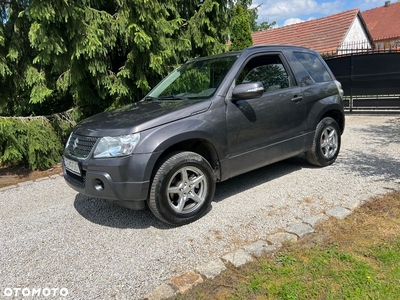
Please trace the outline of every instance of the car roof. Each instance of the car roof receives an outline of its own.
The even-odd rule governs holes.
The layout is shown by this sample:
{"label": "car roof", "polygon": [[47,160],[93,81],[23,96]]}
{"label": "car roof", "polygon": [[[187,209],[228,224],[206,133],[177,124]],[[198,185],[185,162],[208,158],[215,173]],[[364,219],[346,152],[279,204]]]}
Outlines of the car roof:
{"label": "car roof", "polygon": [[261,45],[251,46],[246,48],[241,52],[250,51],[269,50],[280,50],[284,49],[291,50],[302,50],[313,51],[308,48],[299,46],[282,44],[264,44],[266,45]]}
{"label": "car roof", "polygon": [[247,52],[253,53],[251,52],[266,51],[276,51],[285,50],[283,49],[289,50],[306,51],[315,53],[315,51],[305,47],[290,45],[282,45],[272,44],[270,45],[261,45],[251,46],[244,49],[240,51],[234,51],[226,52],[219,54],[201,57],[191,59],[186,62],[188,62],[206,59],[222,57],[237,56],[239,56]]}

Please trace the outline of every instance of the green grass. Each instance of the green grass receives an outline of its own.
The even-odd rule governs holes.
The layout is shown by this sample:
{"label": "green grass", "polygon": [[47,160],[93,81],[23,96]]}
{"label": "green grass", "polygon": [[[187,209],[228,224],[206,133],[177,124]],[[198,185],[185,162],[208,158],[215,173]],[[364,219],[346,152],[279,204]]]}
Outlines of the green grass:
{"label": "green grass", "polygon": [[366,257],[356,251],[348,253],[336,246],[320,247],[316,246],[308,249],[304,249],[297,245],[288,246],[283,254],[274,259],[263,260],[260,265],[245,271],[250,283],[241,284],[232,294],[230,299],[249,299],[260,295],[268,299],[373,299],[399,299],[400,293],[399,275],[400,251],[400,240],[391,245],[385,245],[367,249],[370,256]]}
{"label": "green grass", "polygon": [[176,296],[177,299],[319,299],[329,300],[344,299],[381,299],[385,300],[400,299],[400,192],[392,192],[380,198],[373,199],[343,221],[331,219],[317,228],[317,233],[294,244],[286,245],[273,255],[265,256],[241,268],[235,268],[231,266],[214,280],[207,280],[201,285],[196,287],[187,294]]}

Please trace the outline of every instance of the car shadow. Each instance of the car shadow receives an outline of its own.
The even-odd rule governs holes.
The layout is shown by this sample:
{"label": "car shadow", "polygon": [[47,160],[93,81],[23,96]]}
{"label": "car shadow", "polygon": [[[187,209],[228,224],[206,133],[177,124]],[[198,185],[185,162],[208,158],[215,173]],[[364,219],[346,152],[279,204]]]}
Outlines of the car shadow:
{"label": "car shadow", "polygon": [[79,214],[90,222],[104,226],[125,229],[129,228],[142,229],[150,227],[155,227],[159,229],[169,229],[174,227],[162,222],[154,216],[148,207],[141,210],[132,210],[118,205],[111,202],[106,199],[92,198],[79,193],[75,198],[74,207]]}
{"label": "car shadow", "polygon": [[[74,207],[79,214],[90,222],[104,226],[124,229],[129,228],[141,229],[150,227],[154,227],[160,229],[170,229],[175,227],[166,224],[156,218],[147,206],[144,210],[132,210],[117,205],[105,199],[92,198],[79,193],[75,198]],[[230,179],[222,183],[217,183],[216,193],[213,202],[219,202],[233,195],[253,188],[268,181],[272,180],[304,168],[314,168],[306,162],[303,154],[247,173]],[[210,207],[206,214],[212,209]]]}
{"label": "car shadow", "polygon": [[216,193],[215,192],[214,202],[220,202],[227,198],[255,187],[266,182],[285,176],[293,172],[306,168],[315,168],[307,162],[303,154],[298,156],[287,159],[255,170],[232,178],[226,181],[217,184]]}

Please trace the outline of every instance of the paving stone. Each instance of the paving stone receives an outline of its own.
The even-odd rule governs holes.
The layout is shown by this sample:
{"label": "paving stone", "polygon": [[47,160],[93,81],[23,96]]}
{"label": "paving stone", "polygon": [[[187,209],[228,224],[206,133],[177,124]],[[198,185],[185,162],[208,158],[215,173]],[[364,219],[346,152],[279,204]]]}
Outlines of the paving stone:
{"label": "paving stone", "polygon": [[354,210],[360,207],[362,203],[361,201],[357,200],[351,200],[349,201],[348,201],[342,205],[343,207],[348,209],[350,210]]}
{"label": "paving stone", "polygon": [[303,221],[308,224],[314,227],[323,222],[328,220],[330,218],[326,215],[324,214],[318,214],[320,215],[311,216],[304,219]]}
{"label": "paving stone", "polygon": [[253,257],[243,249],[240,249],[236,251],[225,255],[221,258],[225,261],[232,263],[235,267],[239,267],[253,260]]}
{"label": "paving stone", "polygon": [[214,278],[227,268],[226,267],[224,263],[219,259],[216,260],[212,261],[211,261],[206,264],[201,266],[196,269],[196,271],[207,278],[212,279]]}
{"label": "paving stone", "polygon": [[12,186],[8,186],[1,188],[0,187],[0,192],[3,191],[4,191],[18,187],[17,185],[10,185]]}
{"label": "paving stone", "polygon": [[43,177],[41,178],[35,179],[35,182],[39,182],[44,181],[49,179],[49,177]]}
{"label": "paving stone", "polygon": [[345,218],[349,215],[351,214],[351,210],[348,209],[340,206],[336,206],[329,209],[325,212],[328,216],[331,216],[341,220]]}
{"label": "paving stone", "polygon": [[259,240],[249,245],[244,247],[243,249],[250,254],[258,257],[264,254],[264,253],[271,252],[275,251],[276,249],[274,246],[270,245],[265,241]]}
{"label": "paving stone", "polygon": [[311,225],[304,223],[298,223],[291,226],[286,229],[287,232],[295,234],[300,238],[304,237],[309,234],[314,233],[315,231]]}
{"label": "paving stone", "polygon": [[169,285],[162,285],[157,288],[151,293],[147,295],[146,294],[145,300],[160,300],[170,298],[175,296],[176,294],[175,290]]}
{"label": "paving stone", "polygon": [[61,176],[58,174],[55,174],[48,176],[53,179],[59,178]]}
{"label": "paving stone", "polygon": [[23,186],[27,186],[33,184],[34,181],[30,180],[28,181],[17,183],[19,184],[17,185],[22,187]]}
{"label": "paving stone", "polygon": [[283,232],[279,232],[268,236],[267,239],[267,240],[278,248],[282,246],[285,242],[296,242],[298,238],[297,235],[291,233]]}
{"label": "paving stone", "polygon": [[183,294],[187,292],[193,287],[203,282],[203,279],[201,275],[194,272],[194,271],[190,271],[182,275],[175,277],[170,280],[170,283],[176,287],[177,287],[180,293]]}

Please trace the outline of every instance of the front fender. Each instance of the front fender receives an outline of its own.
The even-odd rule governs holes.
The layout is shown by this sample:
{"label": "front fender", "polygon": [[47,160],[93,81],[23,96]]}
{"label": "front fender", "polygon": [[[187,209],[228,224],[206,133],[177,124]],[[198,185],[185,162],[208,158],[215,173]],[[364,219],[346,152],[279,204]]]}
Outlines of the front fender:
{"label": "front fender", "polygon": [[138,154],[151,153],[151,158],[146,166],[145,177],[150,178],[153,171],[154,167],[158,160],[165,151],[177,145],[187,141],[193,141],[195,140],[204,141],[211,145],[219,159],[227,157],[227,144],[225,119],[221,120],[214,120],[218,122],[211,121],[199,115],[200,116],[194,116],[160,126],[141,133],[141,139],[140,143],[134,152]]}

